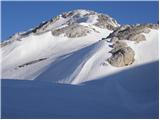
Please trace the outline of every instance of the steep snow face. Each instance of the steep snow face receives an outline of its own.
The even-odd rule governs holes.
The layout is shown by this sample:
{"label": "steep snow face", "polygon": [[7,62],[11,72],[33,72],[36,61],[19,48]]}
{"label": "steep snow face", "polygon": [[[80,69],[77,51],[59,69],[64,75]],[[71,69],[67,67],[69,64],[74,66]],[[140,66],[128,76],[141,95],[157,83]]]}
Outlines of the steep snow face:
{"label": "steep snow face", "polygon": [[[94,26],[92,26],[97,32],[92,31],[91,33],[86,36],[77,38],[69,38],[62,35],[58,36],[53,36],[51,32],[51,31],[42,34],[36,35],[31,35],[27,37],[21,38],[21,41],[15,41],[1,48],[3,57],[2,62],[3,63],[2,68],[2,77],[8,79],[27,79],[32,80],[34,79],[40,74],[44,71],[50,66],[63,58],[67,57],[72,54],[73,54],[77,51],[93,44],[105,37],[106,37],[112,32],[106,29],[102,29]],[[64,70],[65,70],[66,66],[62,66],[65,68],[58,67],[60,68]],[[78,57],[75,59],[79,59]],[[88,52],[87,50],[86,53]]]}

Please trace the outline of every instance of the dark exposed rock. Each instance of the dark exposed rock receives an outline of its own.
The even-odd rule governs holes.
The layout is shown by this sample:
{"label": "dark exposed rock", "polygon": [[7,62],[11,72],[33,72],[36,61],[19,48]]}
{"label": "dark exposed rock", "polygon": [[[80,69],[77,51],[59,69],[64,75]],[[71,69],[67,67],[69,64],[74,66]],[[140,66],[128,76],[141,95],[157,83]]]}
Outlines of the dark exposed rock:
{"label": "dark exposed rock", "polygon": [[129,40],[138,42],[146,40],[145,36],[141,33],[149,33],[150,31],[150,29],[158,29],[159,25],[158,27],[158,24],[138,24],[134,25],[123,25],[119,27],[107,37],[113,39],[114,39],[113,42],[114,40],[115,42],[115,37],[117,42],[117,38],[119,40]]}
{"label": "dark exposed rock", "polygon": [[11,41],[10,39],[9,41],[5,41],[0,44],[0,46],[1,48],[5,46],[14,42],[13,40]]}
{"label": "dark exposed rock", "polygon": [[124,47],[120,49],[115,52],[116,51],[113,52],[111,57],[106,60],[113,66],[118,67],[120,67],[127,66],[133,63],[134,62],[134,58],[135,54],[132,48],[128,47]]}
{"label": "dark exposed rock", "polygon": [[[66,18],[70,18],[66,21],[66,25],[70,26],[71,25],[77,24],[82,22],[86,22],[87,19],[93,15],[97,16],[98,17],[97,19],[97,23],[95,23],[95,25],[101,28],[106,28],[110,30],[112,30],[119,26],[116,20],[107,15],[88,10],[84,10],[78,9],[79,10],[75,10],[63,13],[60,15],[48,21],[41,24],[33,30],[33,32],[38,34],[41,33],[45,32],[49,30],[53,30],[52,27],[56,21],[58,21],[61,17],[65,19]],[[83,11],[82,13],[84,12],[83,16],[82,14],[81,16],[81,11]]]}
{"label": "dark exposed rock", "polygon": [[153,29],[159,29],[159,24],[141,24],[141,26],[143,26]]}
{"label": "dark exposed rock", "polygon": [[136,35],[130,36],[130,40],[132,41],[136,41],[134,42],[138,43],[142,41],[145,41],[146,39],[144,35],[142,34],[138,34]]}
{"label": "dark exposed rock", "polygon": [[112,39],[109,41],[112,42],[113,45],[110,47],[114,48],[109,52],[113,55],[107,60],[112,66],[119,67],[126,66],[132,64],[134,62],[134,58],[135,54],[132,48],[130,47],[124,42],[121,40],[125,40],[136,41],[134,42],[138,43],[142,41],[146,40],[146,39],[143,33],[149,33],[151,29],[157,29],[159,28],[158,24],[137,24],[135,25],[123,25],[119,27],[110,34],[107,38],[108,38]]}
{"label": "dark exposed rock", "polygon": [[116,37],[112,37],[110,42],[114,43],[120,40]]}
{"label": "dark exposed rock", "polygon": [[99,22],[95,23],[95,25],[101,28],[107,29],[106,28],[109,30],[114,30],[117,26],[118,28],[118,24],[117,21],[113,19],[107,15],[99,14],[98,17],[97,21]]}
{"label": "dark exposed rock", "polygon": [[112,45],[113,49],[109,52],[113,54],[115,53],[119,50],[125,47],[127,47],[127,43],[125,42],[119,41],[117,41]]}
{"label": "dark exposed rock", "polygon": [[79,37],[85,36],[93,30],[89,28],[90,27],[79,25],[69,25],[71,26],[67,26],[63,28],[51,31],[53,32],[51,33],[55,36],[57,36],[61,34],[65,34],[66,36],[70,38]]}
{"label": "dark exposed rock", "polygon": [[[90,21],[94,15],[95,20],[97,16],[97,23],[95,23],[96,19],[93,23],[91,22],[90,24],[103,28],[106,28],[112,30],[119,26],[119,24],[114,19],[107,15],[99,13],[89,10],[77,9],[79,10],[75,10],[63,13],[55,17],[54,17],[47,21],[45,21],[41,23],[37,26],[24,32],[19,32],[18,35],[19,37],[15,40],[20,40],[19,38],[27,37],[28,36],[32,34],[37,35],[50,31],[55,31],[55,32],[64,30],[64,28],[63,27],[62,30],[59,29],[63,26],[69,26],[73,27],[75,25],[82,25],[79,23],[87,22],[88,19]],[[75,32],[71,33],[67,33],[67,37],[68,36],[72,37],[77,36],[75,37],[80,36],[86,35],[87,32],[88,34],[90,30],[85,29],[83,35],[82,33],[79,26],[75,27],[77,28],[76,33]],[[3,47],[13,42],[10,38],[8,42],[3,42],[1,43],[1,47]],[[89,27],[94,30],[96,32],[99,32],[93,29],[95,27]],[[77,33],[79,31],[80,29],[80,33]],[[14,37],[15,35],[11,36]],[[66,27],[65,29],[67,29]],[[56,32],[55,34],[57,34]]]}
{"label": "dark exposed rock", "polygon": [[33,64],[47,59],[48,58],[42,58],[37,60],[31,61],[29,62],[18,66],[18,68],[19,68]]}
{"label": "dark exposed rock", "polygon": [[15,34],[11,36],[10,35],[10,39],[2,42],[1,44],[0,42],[0,46],[1,48],[7,45],[11,44],[15,41],[21,41],[21,34],[19,33],[17,33]]}

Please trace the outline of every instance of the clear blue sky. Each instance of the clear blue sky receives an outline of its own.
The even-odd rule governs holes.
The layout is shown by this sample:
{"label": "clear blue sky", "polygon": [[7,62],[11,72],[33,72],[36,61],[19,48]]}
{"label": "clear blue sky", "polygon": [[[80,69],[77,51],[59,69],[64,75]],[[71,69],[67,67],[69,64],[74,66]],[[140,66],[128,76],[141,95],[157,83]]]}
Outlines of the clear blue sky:
{"label": "clear blue sky", "polygon": [[146,23],[157,23],[158,19],[158,2],[154,1],[146,2],[98,2],[68,2],[38,2],[32,2],[34,1],[26,2],[23,1],[19,2],[2,2],[2,7],[1,5],[2,11],[2,40],[6,39],[14,33],[27,30],[37,25],[43,21],[52,18],[52,17],[60,14],[60,13],[76,9],[88,9],[93,10],[99,12],[105,13],[111,16],[117,20],[120,24],[125,24]]}

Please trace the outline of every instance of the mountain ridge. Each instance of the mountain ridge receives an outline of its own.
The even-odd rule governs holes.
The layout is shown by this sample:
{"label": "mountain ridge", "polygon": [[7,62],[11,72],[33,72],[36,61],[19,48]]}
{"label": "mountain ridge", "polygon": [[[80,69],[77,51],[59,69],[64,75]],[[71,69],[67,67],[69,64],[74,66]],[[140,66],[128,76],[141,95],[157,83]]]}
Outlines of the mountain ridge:
{"label": "mountain ridge", "polygon": [[[67,24],[71,24],[70,22],[71,22],[72,19],[71,18],[77,18],[75,16],[76,16],[81,13],[82,14],[82,16],[97,15],[96,17],[98,17],[98,15],[101,16],[108,18],[111,21],[111,20],[114,20],[112,22],[115,23],[115,25],[117,25],[117,26],[119,25],[116,20],[110,17],[110,16],[102,13],[97,13],[98,12],[92,11],[92,10],[86,10],[86,9],[76,9],[76,10],[68,11],[68,12],[63,12],[63,13],[57,16],[53,17],[50,19],[46,21],[41,22],[39,25],[33,28],[30,29],[22,32],[18,32],[11,36],[9,37],[14,39],[14,38],[20,38],[21,35],[24,36],[32,33],[36,33],[36,32],[39,33],[39,32],[36,31],[41,31],[41,29],[45,28],[46,29],[46,27],[48,28],[50,26],[50,24],[54,23],[55,22],[61,18],[67,18],[67,17],[72,17],[70,18],[71,20],[65,22],[69,22]],[[73,20],[73,22],[76,21],[76,19],[75,20]],[[52,29],[56,29],[56,27]]]}
{"label": "mountain ridge", "polygon": [[[158,49],[157,43],[158,37],[158,31],[159,27],[158,24],[145,24],[125,25],[121,25],[115,20],[109,16],[103,14],[88,10],[83,10],[79,9],[64,13],[45,22],[29,31],[20,33],[13,36],[6,42],[2,42],[1,46],[2,52],[2,78],[7,79],[17,79],[21,80],[25,79],[32,80],[42,80],[40,76],[46,76],[43,80],[54,82],[72,84],[79,84],[83,82],[108,75],[127,69],[143,64],[144,64],[158,60],[158,51],[153,49]],[[145,49],[149,49],[151,45],[150,52],[145,53]],[[94,44],[97,45],[97,49],[93,47]],[[141,59],[143,56],[146,60]],[[102,71],[97,73],[97,70]],[[64,69],[68,67],[68,70]],[[53,79],[52,77],[56,78],[58,79]]]}

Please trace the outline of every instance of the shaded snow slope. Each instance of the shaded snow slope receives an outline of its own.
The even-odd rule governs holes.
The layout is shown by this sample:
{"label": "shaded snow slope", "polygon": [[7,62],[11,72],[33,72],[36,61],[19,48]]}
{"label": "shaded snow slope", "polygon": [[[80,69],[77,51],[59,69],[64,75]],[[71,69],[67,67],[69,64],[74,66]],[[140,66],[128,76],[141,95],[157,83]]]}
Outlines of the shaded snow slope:
{"label": "shaded snow slope", "polygon": [[94,81],[84,82],[82,86],[77,86],[61,84],[50,84],[50,82],[34,81],[30,81],[26,80],[22,81],[16,80],[2,80],[2,118],[40,118],[38,119],[47,118],[92,118],[90,119],[97,118],[97,119],[104,118],[122,118],[120,119],[129,118],[141,118],[145,119],[150,118],[158,118],[158,70],[158,61],[151,63],[145,64],[131,69],[122,71],[116,74],[105,76],[99,79],[95,79]]}

